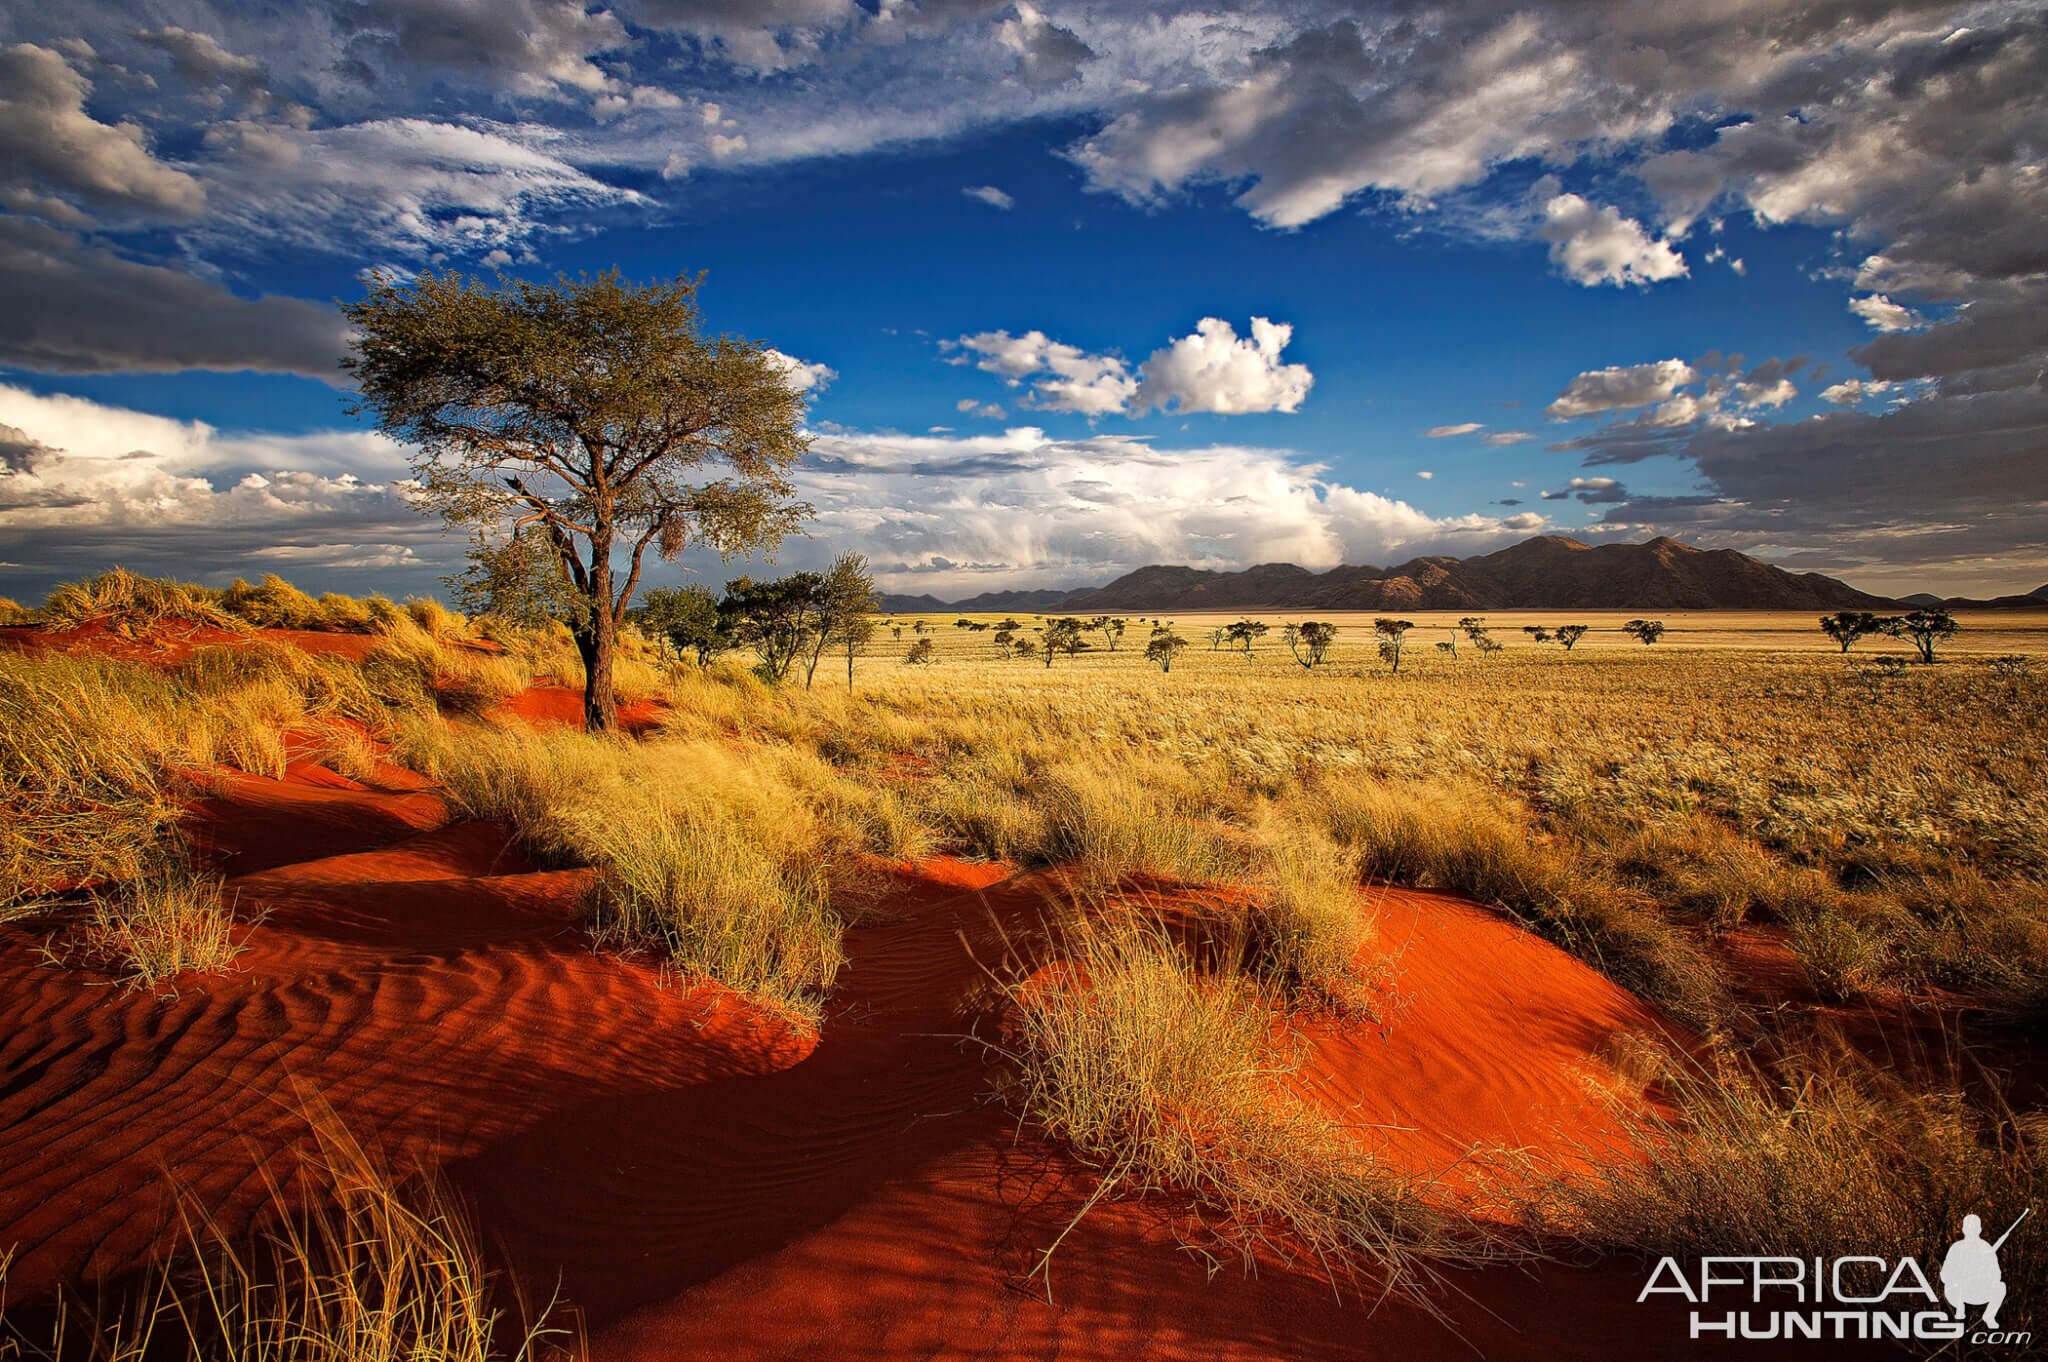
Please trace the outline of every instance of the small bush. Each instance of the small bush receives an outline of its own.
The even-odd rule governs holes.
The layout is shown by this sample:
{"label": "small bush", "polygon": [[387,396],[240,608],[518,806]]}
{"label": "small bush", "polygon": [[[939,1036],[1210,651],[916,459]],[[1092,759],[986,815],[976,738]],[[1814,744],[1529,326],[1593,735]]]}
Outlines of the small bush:
{"label": "small bush", "polygon": [[118,567],[85,582],[63,584],[52,591],[38,615],[39,626],[48,631],[70,630],[101,622],[129,637],[165,622],[177,622],[238,631],[246,627],[241,620],[220,605],[212,593],[201,587],[169,581],[145,578]]}
{"label": "small bush", "polygon": [[437,640],[446,640],[464,636],[467,632],[464,617],[451,610],[435,598],[413,597],[405,601],[404,610],[413,622],[430,637]]}
{"label": "small bush", "polygon": [[184,973],[218,974],[227,971],[243,949],[234,936],[235,916],[231,904],[224,902],[220,878],[196,873],[178,862],[167,860],[150,871],[96,898],[87,932],[91,953],[122,970],[131,984],[149,989]]}
{"label": "small bush", "polygon": [[1224,1213],[1210,1224],[1251,1258],[1256,1245],[1295,1247],[1332,1270],[1376,1268],[1391,1289],[1414,1289],[1430,1280],[1429,1261],[1477,1254],[1481,1248],[1469,1229],[1426,1204],[1404,1180],[1375,1163],[1331,1117],[1295,1094],[1286,1081],[1295,1064],[1274,1045],[1268,1026],[1277,1001],[1240,976],[1201,977],[1165,939],[1143,928],[1118,928],[1097,922],[1069,934],[1065,962],[1013,985],[1024,1110],[1100,1175],[1099,1195],[1174,1189]]}

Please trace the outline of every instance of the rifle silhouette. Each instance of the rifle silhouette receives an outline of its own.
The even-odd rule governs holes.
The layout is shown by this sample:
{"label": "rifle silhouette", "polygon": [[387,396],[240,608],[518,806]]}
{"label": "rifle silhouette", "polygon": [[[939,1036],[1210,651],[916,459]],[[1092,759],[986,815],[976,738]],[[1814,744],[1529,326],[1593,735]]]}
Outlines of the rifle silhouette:
{"label": "rifle silhouette", "polygon": [[1992,1250],[1994,1254],[1998,1251],[2018,1226],[2031,1212],[2031,1206],[2023,1209],[2022,1215],[2014,1221],[1992,1246]]}

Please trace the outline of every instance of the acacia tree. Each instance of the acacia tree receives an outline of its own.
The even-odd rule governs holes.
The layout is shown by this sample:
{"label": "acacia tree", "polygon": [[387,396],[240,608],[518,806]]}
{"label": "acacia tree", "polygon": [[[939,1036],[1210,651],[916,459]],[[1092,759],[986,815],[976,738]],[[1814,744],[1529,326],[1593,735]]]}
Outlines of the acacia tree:
{"label": "acacia tree", "polygon": [[1159,665],[1163,673],[1170,673],[1173,661],[1188,645],[1187,640],[1174,633],[1169,626],[1158,626],[1153,629],[1145,650],[1144,658]]}
{"label": "acacia tree", "polygon": [[1337,632],[1337,626],[1326,622],[1308,621],[1297,624],[1289,623],[1283,630],[1283,638],[1297,662],[1305,669],[1312,670],[1324,662]]}
{"label": "acacia tree", "polygon": [[1838,644],[1841,652],[1845,654],[1863,637],[1886,632],[1886,620],[1872,612],[1860,611],[1844,611],[1820,617],[1819,628]]}
{"label": "acacia tree", "polygon": [[343,365],[358,385],[353,411],[371,413],[384,433],[413,447],[416,504],[451,521],[488,532],[539,532],[572,603],[568,622],[585,666],[585,728],[603,732],[617,725],[612,676],[617,637],[650,547],[671,560],[693,544],[728,554],[774,548],[811,510],[795,498],[789,473],[808,446],[800,430],[806,400],[764,345],[730,337],[707,339],[699,331],[696,278],[629,286],[616,270],[545,284],[500,278],[495,285],[454,273],[424,273],[406,282],[376,276],[364,298],[342,309],[356,332]]}
{"label": "acacia tree", "polygon": [[1413,622],[1389,617],[1379,617],[1374,620],[1374,629],[1379,638],[1378,648],[1381,658],[1388,662],[1394,675],[1399,673],[1406,635],[1414,626]]}
{"label": "acacia tree", "polygon": [[1576,645],[1590,630],[1590,626],[1575,624],[1558,626],[1554,633],[1555,640],[1569,653]]}
{"label": "acacia tree", "polygon": [[1117,650],[1119,642],[1127,627],[1127,621],[1122,618],[1100,616],[1091,618],[1086,624],[1089,629],[1101,633],[1105,638],[1108,650],[1113,653]]}
{"label": "acacia tree", "polygon": [[1667,630],[1664,622],[1657,620],[1633,619],[1622,625],[1623,632],[1636,638],[1646,646],[1656,643]]}
{"label": "acacia tree", "polygon": [[1050,669],[1055,656],[1061,652],[1071,656],[1089,647],[1083,636],[1084,624],[1079,618],[1062,617],[1053,619],[1045,628],[1043,642],[1045,666]]}
{"label": "acacia tree", "polygon": [[864,555],[848,552],[835,559],[827,572],[814,578],[814,626],[805,646],[805,688],[810,690],[820,659],[828,649],[843,648],[846,655],[849,692],[852,688],[855,656],[874,634],[873,613],[880,601]]}
{"label": "acacia tree", "polygon": [[1269,626],[1262,622],[1249,619],[1241,619],[1227,627],[1226,634],[1227,640],[1241,647],[1248,661],[1252,653],[1253,644],[1269,631]]}
{"label": "acacia tree", "polygon": [[823,629],[821,605],[823,577],[815,573],[796,573],[781,579],[758,582],[746,576],[728,583],[718,609],[728,635],[754,649],[759,660],[755,672],[772,685],[781,683],[798,660],[807,655]]}
{"label": "acacia tree", "polygon": [[1883,632],[1893,637],[1905,639],[1913,643],[1923,663],[1933,664],[1937,645],[1954,637],[1960,631],[1961,625],[1946,608],[1917,609],[1904,616],[1882,621]]}
{"label": "acacia tree", "polygon": [[717,599],[702,585],[691,584],[683,587],[656,587],[644,593],[642,604],[627,612],[633,621],[679,655],[686,651],[695,651],[699,667],[705,665],[731,642],[719,613]]}

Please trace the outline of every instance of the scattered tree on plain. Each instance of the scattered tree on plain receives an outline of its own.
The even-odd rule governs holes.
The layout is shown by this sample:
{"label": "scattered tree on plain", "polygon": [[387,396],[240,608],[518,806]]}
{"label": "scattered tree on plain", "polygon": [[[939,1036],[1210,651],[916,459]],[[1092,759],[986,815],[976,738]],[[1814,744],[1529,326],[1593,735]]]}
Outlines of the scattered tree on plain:
{"label": "scattered tree on plain", "polygon": [[[371,413],[382,432],[414,448],[415,500],[448,520],[485,532],[539,532],[572,606],[567,621],[586,669],[585,724],[593,732],[617,726],[613,674],[618,632],[638,584],[647,549],[672,559],[694,544],[726,554],[773,548],[809,514],[788,476],[808,445],[801,431],[806,399],[759,342],[701,336],[692,278],[631,287],[614,271],[546,284],[501,279],[496,286],[456,274],[423,273],[403,282],[379,275],[364,298],[342,309],[355,332],[344,366],[358,385],[355,411]],[[614,554],[624,551],[624,581],[617,580]]]}
{"label": "scattered tree on plain", "polygon": [[1097,616],[1088,621],[1088,628],[1103,635],[1109,652],[1117,652],[1119,642],[1126,630],[1127,622],[1124,618]]}
{"label": "scattered tree on plain", "polygon": [[1163,673],[1170,673],[1173,661],[1188,645],[1188,641],[1174,633],[1169,626],[1154,627],[1145,650],[1146,659],[1159,665]]}
{"label": "scattered tree on plain", "polygon": [[915,641],[906,654],[904,661],[907,665],[918,666],[927,666],[934,665],[936,661],[936,645],[932,639],[921,637]]}
{"label": "scattered tree on plain", "polygon": [[1646,646],[1655,644],[1667,630],[1663,621],[1654,620],[1632,619],[1622,626],[1622,632],[1636,638]]}
{"label": "scattered tree on plain", "polygon": [[1014,631],[1010,629],[1002,629],[995,633],[992,642],[1002,657],[1007,660],[1013,655],[1017,641]]}
{"label": "scattered tree on plain", "polygon": [[1571,652],[1579,641],[1590,631],[1590,626],[1575,624],[1558,627],[1554,632],[1554,637],[1567,653]]}
{"label": "scattered tree on plain", "polygon": [[1263,622],[1249,619],[1241,619],[1229,626],[1226,631],[1227,640],[1241,648],[1248,661],[1251,656],[1254,643],[1269,632],[1269,626]]}
{"label": "scattered tree on plain", "polygon": [[1913,644],[1922,662],[1929,664],[1934,663],[1936,646],[1953,638],[1960,631],[1961,625],[1946,608],[1917,609],[1904,616],[1884,620],[1884,631],[1894,637],[1905,639]]}
{"label": "scattered tree on plain", "polygon": [[1054,618],[1045,628],[1043,640],[1045,665],[1049,670],[1056,655],[1063,653],[1071,657],[1089,646],[1083,636],[1084,624],[1080,619],[1071,617]]}
{"label": "scattered tree on plain", "polygon": [[806,669],[806,689],[810,688],[819,658],[828,647],[844,653],[849,691],[853,689],[855,657],[871,642],[875,627],[873,613],[880,600],[864,554],[846,553],[839,556],[818,582],[818,635]]}
{"label": "scattered tree on plain", "polygon": [[1212,630],[1208,635],[1212,651],[1217,651],[1228,636],[1227,628],[1219,627]]}
{"label": "scattered tree on plain", "polygon": [[1283,630],[1283,638],[1295,659],[1305,669],[1311,670],[1323,664],[1338,631],[1337,626],[1328,622],[1307,621],[1299,624],[1289,623]]}
{"label": "scattered tree on plain", "polygon": [[1824,633],[1838,644],[1842,653],[1847,654],[1856,642],[1865,637],[1887,633],[1887,620],[1871,612],[1863,611],[1845,611],[1820,617],[1819,626]]}
{"label": "scattered tree on plain", "polygon": [[1406,634],[1414,627],[1413,622],[1389,617],[1377,617],[1374,622],[1374,630],[1378,638],[1378,650],[1382,660],[1388,662],[1394,674],[1398,674],[1405,645]]}
{"label": "scattered tree on plain", "polygon": [[1038,644],[1034,640],[1027,638],[1018,638],[1013,646],[1016,657],[1023,659],[1030,659],[1038,653]]}
{"label": "scattered tree on plain", "polygon": [[1550,642],[1553,637],[1547,628],[1540,626],[1523,626],[1522,632],[1530,636],[1533,642],[1540,644]]}

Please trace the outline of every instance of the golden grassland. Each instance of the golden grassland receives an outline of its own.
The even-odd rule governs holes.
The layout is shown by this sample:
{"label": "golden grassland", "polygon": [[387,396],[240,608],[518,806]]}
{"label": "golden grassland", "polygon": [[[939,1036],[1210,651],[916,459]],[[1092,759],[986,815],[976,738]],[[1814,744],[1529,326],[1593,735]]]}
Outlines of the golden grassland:
{"label": "golden grassland", "polygon": [[[1654,648],[1596,633],[1569,655],[1490,616],[1500,652],[1440,651],[1421,618],[1397,674],[1348,617],[1324,667],[1299,667],[1274,630],[1248,654],[1213,647],[1193,616],[1172,621],[1191,645],[1167,674],[1142,658],[1149,620],[1075,657],[1002,658],[992,636],[945,618],[887,617],[852,680],[768,687],[734,654],[699,669],[629,637],[620,690],[667,706],[662,728],[640,740],[501,725],[490,709],[536,677],[581,683],[562,632],[463,620],[437,605],[315,601],[279,583],[227,594],[104,578],[53,599],[44,627],[90,619],[133,631],[170,617],[247,629],[251,615],[378,634],[360,665],[259,640],[202,650],[176,667],[0,652],[0,801],[0,913],[46,920],[52,939],[122,950],[145,983],[185,966],[233,968],[209,946],[232,911],[179,861],[179,799],[221,766],[276,775],[290,734],[353,774],[393,759],[437,779],[462,811],[501,821],[540,858],[593,868],[589,930],[601,947],[658,951],[684,975],[716,979],[794,1017],[815,1020],[842,966],[840,884],[870,855],[912,860],[938,851],[1065,869],[1092,904],[1065,938],[1071,970],[1015,981],[1020,1107],[1102,1170],[1104,1191],[1174,1184],[1246,1224],[1280,1224],[1311,1252],[1421,1280],[1429,1263],[1505,1252],[1498,1232],[1447,1223],[1307,1114],[1280,1103],[1267,1019],[1303,1007],[1370,1016],[1389,982],[1359,885],[1399,883],[1459,892],[1508,914],[1699,1030],[1710,1058],[1665,1074],[1682,1117],[1642,1127],[1644,1166],[1530,1206],[1525,1230],[1633,1251],[1779,1252],[1788,1225],[1808,1252],[1903,1247],[1930,1224],[1903,1211],[1848,1221],[1828,1207],[1897,1186],[1940,1188],[1935,1207],[2042,1192],[2041,1114],[2009,1108],[1960,1069],[1905,1078],[1796,1028],[1732,974],[1731,932],[1780,940],[1824,999],[2038,1026],[2048,1013],[2048,670],[1996,666],[1991,657],[2034,652],[2045,628],[2019,612],[1974,620],[1935,665],[1880,668],[1867,642],[1845,659],[1808,621],[1727,612],[1683,619]],[[1210,935],[1234,947],[1202,956],[1145,926],[1132,878],[1231,888]],[[931,666],[903,660],[920,636],[935,641]],[[2008,1270],[2048,1287],[2035,1254]]]}

